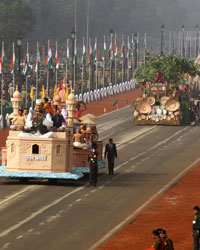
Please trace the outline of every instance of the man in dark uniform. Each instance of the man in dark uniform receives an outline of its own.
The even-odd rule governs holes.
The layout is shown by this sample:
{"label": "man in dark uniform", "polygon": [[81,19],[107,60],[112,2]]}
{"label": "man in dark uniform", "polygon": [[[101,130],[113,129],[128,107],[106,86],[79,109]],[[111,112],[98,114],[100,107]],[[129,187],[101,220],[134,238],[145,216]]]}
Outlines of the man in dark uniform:
{"label": "man in dark uniform", "polygon": [[117,151],[116,146],[113,142],[113,140],[111,137],[109,140],[109,143],[107,144],[106,145],[104,156],[105,159],[107,156],[108,161],[108,165],[109,175],[113,175],[114,171],[114,161],[116,157],[117,159]]}
{"label": "man in dark uniform", "polygon": [[199,236],[200,232],[200,208],[197,206],[196,205],[193,209],[194,216],[193,223],[193,236],[194,240],[193,242],[194,250],[199,250],[199,244],[200,234]]}
{"label": "man in dark uniform", "polygon": [[164,250],[174,250],[173,243],[173,241],[169,238],[168,238],[166,230],[162,229],[160,233],[160,237],[163,239],[164,243]]}
{"label": "man in dark uniform", "polygon": [[98,172],[98,153],[97,153],[95,148],[92,148],[92,151],[88,158],[88,160],[90,163],[90,171],[89,182],[91,186],[92,184],[95,188],[97,184]]}

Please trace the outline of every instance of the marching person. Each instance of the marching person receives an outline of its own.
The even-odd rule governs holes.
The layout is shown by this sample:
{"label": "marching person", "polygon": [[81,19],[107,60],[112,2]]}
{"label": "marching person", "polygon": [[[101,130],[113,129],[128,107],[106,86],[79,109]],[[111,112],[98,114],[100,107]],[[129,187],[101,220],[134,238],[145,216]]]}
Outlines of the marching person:
{"label": "marching person", "polygon": [[194,216],[193,223],[193,240],[194,238],[193,242],[194,250],[199,250],[199,246],[200,232],[200,208],[197,206],[196,205],[193,209]]}
{"label": "marching person", "polygon": [[97,184],[98,172],[98,153],[97,153],[95,148],[93,146],[91,154],[89,155],[88,160],[90,163],[90,171],[89,182],[91,186],[92,184],[95,188]]}
{"label": "marching person", "polygon": [[114,161],[116,157],[117,159],[117,151],[116,146],[113,142],[113,140],[111,137],[109,140],[109,143],[107,144],[106,145],[104,156],[105,159],[107,156],[108,161],[108,165],[109,175],[113,175],[114,173]]}
{"label": "marching person", "polygon": [[195,105],[193,99],[190,103],[189,110],[190,112],[190,116],[191,126],[195,126],[196,122],[196,111],[197,107]]}

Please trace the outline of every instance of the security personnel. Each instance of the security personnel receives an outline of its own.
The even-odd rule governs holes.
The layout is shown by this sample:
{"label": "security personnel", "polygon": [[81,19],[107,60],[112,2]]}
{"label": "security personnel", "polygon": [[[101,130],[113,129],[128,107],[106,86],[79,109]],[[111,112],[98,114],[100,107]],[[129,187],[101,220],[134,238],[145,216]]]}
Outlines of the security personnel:
{"label": "security personnel", "polygon": [[197,206],[196,205],[193,209],[194,216],[193,223],[193,236],[194,240],[193,242],[194,250],[199,250],[199,246],[200,232],[200,208]]}
{"label": "security personnel", "polygon": [[113,139],[111,138],[110,137],[109,141],[108,145],[107,143],[105,149],[104,158],[106,158],[107,156],[108,161],[108,165],[109,175],[113,175],[114,173],[114,162],[116,157],[117,159],[117,153],[116,144],[113,143]]}
{"label": "security personnel", "polygon": [[95,188],[97,184],[98,172],[98,153],[97,153],[95,148],[92,148],[92,151],[88,158],[88,160],[90,163],[90,171],[89,182],[91,186],[92,184]]}

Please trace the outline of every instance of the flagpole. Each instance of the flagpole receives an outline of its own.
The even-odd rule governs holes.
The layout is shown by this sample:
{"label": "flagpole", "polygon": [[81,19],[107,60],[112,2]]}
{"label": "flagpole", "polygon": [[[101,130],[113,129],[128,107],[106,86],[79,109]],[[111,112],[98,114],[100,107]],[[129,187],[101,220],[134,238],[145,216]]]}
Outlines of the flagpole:
{"label": "flagpole", "polygon": [[[25,101],[26,107],[27,108],[28,97],[27,99],[28,95],[28,69],[29,65],[28,67],[29,60],[30,59],[26,58],[27,62],[26,60],[27,68],[27,72],[23,72],[26,74],[26,97]],[[29,44],[27,42],[27,53],[29,49]],[[26,56],[27,58],[28,53]]]}
{"label": "flagpole", "polygon": [[144,50],[144,65],[146,62],[146,57],[147,43],[147,39],[146,32],[145,32],[144,45],[145,43]]}
{"label": "flagpole", "polygon": [[130,50],[130,46],[129,35],[128,38],[128,50],[127,63],[127,80],[129,83],[129,56]]}
{"label": "flagpole", "polygon": [[[47,64],[47,96],[49,96],[49,68]],[[50,40],[48,40],[48,50],[49,50]],[[49,51],[47,52],[49,53]],[[48,56],[49,56],[49,55],[48,54]]]}
{"label": "flagpole", "polygon": [[[3,110],[3,59],[2,59],[1,64],[2,77],[1,82],[1,113],[3,122],[4,124]],[[4,54],[3,56],[4,52],[4,42],[2,42],[2,58],[3,58]],[[1,129],[3,129],[2,127]]]}
{"label": "flagpole", "polygon": [[[13,66],[13,91],[15,91],[15,71],[14,68],[15,70],[15,66],[14,64]],[[13,56],[15,53],[15,47],[13,42]],[[15,64],[15,62],[13,63]]]}
{"label": "flagpole", "polygon": [[96,53],[95,58],[96,56],[95,61],[96,75],[96,91],[98,88],[98,61],[97,63],[98,57],[98,52],[97,41],[97,37],[95,37],[96,51]]}
{"label": "flagpole", "polygon": [[[116,60],[117,54],[114,55],[115,57],[115,86],[117,81],[116,80],[117,80],[116,77]],[[117,53],[117,47],[116,49],[117,44],[116,40],[117,38],[116,37],[116,33],[115,35],[115,53]]]}
{"label": "flagpole", "polygon": [[124,81],[124,39],[122,34],[122,46],[121,50],[122,64],[122,84]]}
{"label": "flagpole", "polygon": [[57,83],[58,81],[58,74],[57,63],[57,59],[58,55],[57,54],[57,40],[56,43],[56,89],[58,85]]}
{"label": "flagpole", "polygon": [[37,62],[37,66],[36,64],[37,68],[36,77],[36,100],[38,97],[38,79],[39,70],[39,66],[38,62],[39,64],[38,60],[40,59],[38,57],[39,45],[37,41],[37,60],[36,58]]}
{"label": "flagpole", "polygon": [[[74,53],[74,73],[73,71],[74,77],[74,81],[73,85],[74,93],[77,91],[75,91],[76,85],[75,87],[76,83],[75,85],[76,79],[75,80],[76,74],[76,58],[77,54],[75,55]],[[77,42],[75,37],[75,41],[74,46],[75,46],[74,51],[76,50],[76,42]],[[76,51],[76,53],[77,53],[77,52]]]}
{"label": "flagpole", "polygon": [[68,59],[69,54],[68,56],[69,43],[69,39],[67,39],[67,57],[66,70],[66,75],[65,73],[66,77],[66,83],[67,85],[68,77],[68,63],[69,57]]}

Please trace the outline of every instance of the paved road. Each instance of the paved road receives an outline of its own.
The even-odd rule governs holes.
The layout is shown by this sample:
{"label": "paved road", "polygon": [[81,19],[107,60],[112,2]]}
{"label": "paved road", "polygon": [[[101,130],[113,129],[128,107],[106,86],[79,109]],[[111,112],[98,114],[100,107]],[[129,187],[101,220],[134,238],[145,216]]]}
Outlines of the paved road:
{"label": "paved road", "polygon": [[199,127],[167,127],[161,127],[157,126],[151,127],[137,127],[133,126],[130,107],[98,118],[98,128],[100,133],[100,137],[107,141],[109,137],[113,137],[118,146],[119,158],[116,163],[116,174],[113,176],[108,176],[105,171],[101,171],[99,182],[97,188],[92,188],[87,185],[86,178],[78,182],[65,181],[55,186],[48,185],[46,182],[31,182],[28,186],[22,185],[14,180],[1,180],[0,185],[0,210],[1,214],[0,233],[0,249],[25,250],[27,249],[32,250],[38,249],[47,250],[84,250],[88,249],[145,202],[176,176],[200,157],[199,150],[200,146],[199,131]]}

